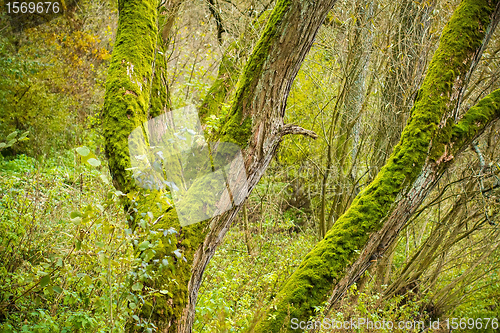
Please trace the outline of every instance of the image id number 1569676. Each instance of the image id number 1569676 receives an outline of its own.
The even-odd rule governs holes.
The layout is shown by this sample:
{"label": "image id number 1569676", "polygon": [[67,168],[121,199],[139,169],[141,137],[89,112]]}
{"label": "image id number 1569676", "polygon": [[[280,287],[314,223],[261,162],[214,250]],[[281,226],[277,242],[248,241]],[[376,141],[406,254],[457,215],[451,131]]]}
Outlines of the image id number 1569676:
{"label": "image id number 1569676", "polygon": [[445,320],[447,330],[448,329],[454,329],[452,330],[461,329],[493,329],[495,330],[499,328],[499,322],[498,318],[449,318]]}
{"label": "image id number 1569676", "polygon": [[6,5],[8,14],[25,14],[29,13],[32,14],[36,13],[40,14],[59,13],[60,9],[60,2],[7,2]]}

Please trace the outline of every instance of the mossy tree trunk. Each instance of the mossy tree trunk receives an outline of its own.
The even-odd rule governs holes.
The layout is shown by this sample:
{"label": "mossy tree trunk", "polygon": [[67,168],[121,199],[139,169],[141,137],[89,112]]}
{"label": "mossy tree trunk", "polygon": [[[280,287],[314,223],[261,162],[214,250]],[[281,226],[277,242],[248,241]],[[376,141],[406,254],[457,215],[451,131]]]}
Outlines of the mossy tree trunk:
{"label": "mossy tree trunk", "polygon": [[126,194],[135,187],[131,173],[125,169],[130,168],[130,157],[128,153],[128,137],[131,132],[147,120],[153,73],[153,64],[158,32],[157,21],[158,17],[157,6],[159,1],[153,0],[146,1],[136,0],[126,1],[118,0],[119,19],[117,32],[106,84],[105,103],[103,113],[103,134],[105,138],[107,156],[114,186]]}
{"label": "mossy tree trunk", "polygon": [[[166,100],[152,100],[151,95],[167,99],[168,95],[161,87],[165,64],[154,57],[158,46],[158,12],[159,0],[120,0],[118,30],[106,87],[105,104],[103,112],[103,128],[109,165],[115,187],[124,193],[124,205],[130,209],[129,223],[132,229],[142,228],[151,213],[149,224],[152,232],[141,240],[151,246],[146,250],[136,245],[137,257],[147,264],[144,268],[138,269],[132,290],[142,292],[144,301],[138,312],[141,324],[153,324],[161,332],[190,332],[193,323],[195,305],[204,270],[242,205],[237,206],[225,213],[210,220],[184,227],[180,226],[175,209],[168,204],[162,191],[140,189],[135,183],[130,170],[131,164],[128,146],[128,137],[135,128],[140,127],[146,132],[145,121],[169,108]],[[252,190],[264,173],[284,135],[289,134],[315,135],[311,132],[294,125],[284,125],[283,120],[287,97],[293,81],[304,58],[311,46],[319,27],[336,0],[308,1],[278,0],[262,35],[241,72],[228,116],[219,134],[219,140],[237,143],[242,149],[248,182],[248,191]],[[174,262],[165,267],[154,260],[162,261],[165,257]],[[177,260],[171,254],[180,251],[185,260]],[[131,322],[127,331],[143,330]],[[172,229],[177,232],[165,235],[162,231]]]}
{"label": "mossy tree trunk", "polygon": [[[428,57],[428,50],[432,44],[422,42],[430,38],[431,14],[435,6],[436,1],[412,0],[403,0],[396,8],[400,18],[394,26],[396,32],[391,39],[393,47],[389,55],[388,63],[381,96],[380,111],[373,151],[370,164],[374,169],[373,178],[385,163],[392,150],[397,143],[408,119],[415,95],[422,81],[423,75]],[[390,276],[395,246],[394,243],[386,253],[390,253],[379,259],[376,266],[376,288],[381,292],[381,286],[387,284]]]}
{"label": "mossy tree trunk", "polygon": [[500,116],[500,91],[493,92],[473,107],[458,121],[456,115],[461,96],[471,71],[475,66],[498,20],[499,0],[463,0],[443,31],[438,48],[434,55],[412,111],[410,120],[392,154],[373,182],[358,195],[348,210],[337,221],[327,234],[304,259],[302,263],[275,298],[275,303],[261,319],[254,332],[271,332],[292,331],[290,319],[295,318],[305,321],[316,314],[314,309],[328,301],[333,304],[342,297],[348,287],[369,267],[370,263],[383,254],[404,224],[436,183],[444,171],[473,139],[482,133],[487,125]]}

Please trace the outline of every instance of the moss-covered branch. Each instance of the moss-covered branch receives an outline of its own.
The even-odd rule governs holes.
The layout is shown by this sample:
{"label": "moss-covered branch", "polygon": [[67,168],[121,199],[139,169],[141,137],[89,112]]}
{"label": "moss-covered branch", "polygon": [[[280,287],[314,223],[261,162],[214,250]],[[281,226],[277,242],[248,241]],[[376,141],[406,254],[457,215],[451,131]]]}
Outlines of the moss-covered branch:
{"label": "moss-covered branch", "polygon": [[219,65],[217,77],[215,81],[205,96],[199,110],[199,116],[201,124],[205,124],[208,117],[213,115],[217,116],[221,116],[220,110],[223,108],[224,104],[233,102],[235,99],[231,99],[241,73],[242,62],[243,64],[252,50],[250,45],[260,37],[257,32],[263,28],[267,21],[269,15],[261,15],[245,28],[244,32],[240,36],[237,41],[234,41],[225,51]]}
{"label": "moss-covered branch", "polygon": [[497,89],[482,99],[475,105],[468,110],[459,122],[452,127],[450,144],[452,144],[452,151],[460,149],[477,137],[485,128],[489,124],[496,119],[500,118],[500,89]]}
{"label": "moss-covered branch", "polygon": [[412,185],[417,178],[427,158],[438,160],[445,151],[445,146],[437,147],[433,156],[428,156],[429,147],[438,134],[440,122],[450,116],[455,105],[455,98],[474,57],[481,47],[485,31],[491,20],[492,13],[498,1],[476,0],[463,0],[443,31],[438,49],[434,55],[419,94],[419,98],[412,111],[412,117],[402,134],[401,139],[388,161],[371,184],[356,197],[348,211],[338,219],[333,227],[327,234],[304,259],[300,266],[277,295],[275,305],[261,320],[254,331],[259,332],[270,332],[291,331],[290,320],[294,318],[305,320],[314,315],[314,307],[326,302],[329,291],[342,278],[350,264],[357,258],[359,252],[367,242],[370,234],[377,231],[381,228],[384,217],[390,212],[397,197]]}
{"label": "moss-covered branch", "polygon": [[205,96],[203,101],[199,110],[199,116],[201,124],[205,124],[207,117],[219,114],[219,110],[223,107],[223,103],[227,102],[228,97],[230,92],[234,87],[240,72],[237,63],[236,55],[233,54],[236,48],[236,43],[233,43],[225,52],[219,66],[217,78]]}

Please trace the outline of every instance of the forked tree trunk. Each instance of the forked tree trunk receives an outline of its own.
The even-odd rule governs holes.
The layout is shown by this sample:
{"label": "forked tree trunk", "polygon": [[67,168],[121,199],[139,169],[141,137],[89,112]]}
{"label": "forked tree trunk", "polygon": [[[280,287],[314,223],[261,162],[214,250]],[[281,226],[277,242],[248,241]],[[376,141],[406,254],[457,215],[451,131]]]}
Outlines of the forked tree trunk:
{"label": "forked tree trunk", "polygon": [[443,31],[438,49],[434,55],[412,111],[411,118],[391,156],[372,183],[359,194],[345,214],[340,217],[323,240],[318,243],[306,257],[278,294],[272,307],[261,319],[254,332],[269,332],[292,331],[291,319],[296,318],[300,321],[306,321],[315,314],[315,307],[323,305],[331,294],[330,303],[337,301],[351,284],[366,270],[372,260],[376,260],[392,242],[401,228],[432,188],[442,174],[469,142],[481,133],[489,123],[500,116],[500,90],[493,92],[473,107],[457,123],[455,117],[460,97],[471,71],[475,66],[498,19],[499,0],[463,0]]}
{"label": "forked tree trunk", "polygon": [[[144,190],[136,185],[129,169],[131,165],[128,146],[128,137],[135,128],[142,126],[144,132],[149,131],[144,123],[153,115],[149,113],[154,57],[157,40],[158,0],[120,0],[118,31],[108,76],[103,114],[103,128],[109,165],[115,187],[126,194],[124,201],[126,207],[138,210],[129,216],[130,226],[136,228],[148,225],[152,232],[143,239],[152,247],[142,251],[140,246],[136,249],[138,258],[147,264],[145,270],[152,278],[145,278],[138,274],[134,290],[142,288],[144,301],[138,313],[142,323],[149,321],[157,327],[160,332],[190,332],[193,323],[195,305],[204,270],[234,219],[241,205],[234,207],[229,211],[210,220],[184,227],[180,226],[175,209],[166,202],[163,192],[158,190]],[[336,0],[308,1],[278,0],[262,35],[240,76],[228,118],[222,128],[218,139],[237,144],[241,147],[248,181],[248,194],[264,174],[284,134],[301,134],[315,137],[314,133],[292,125],[284,125],[283,120],[287,97],[293,81],[304,58],[311,46],[319,27]],[[171,252],[181,250],[186,261],[176,259]],[[142,330],[132,322],[127,327],[128,332]],[[164,267],[154,261],[169,258],[170,264]],[[173,227],[178,233],[164,235],[163,231]],[[147,211],[157,220],[150,219],[148,224]],[[153,257],[144,254],[152,249]]]}

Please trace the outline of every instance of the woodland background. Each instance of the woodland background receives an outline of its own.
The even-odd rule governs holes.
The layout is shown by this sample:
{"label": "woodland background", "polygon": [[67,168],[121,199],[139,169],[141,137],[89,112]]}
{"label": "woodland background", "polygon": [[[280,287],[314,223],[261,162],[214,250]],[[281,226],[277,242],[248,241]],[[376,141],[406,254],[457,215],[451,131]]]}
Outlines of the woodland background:
{"label": "woodland background", "polygon": [[[140,285],[132,284],[137,264],[132,243],[141,237],[129,230],[118,192],[112,186],[104,154],[100,115],[104,101],[104,84],[114,41],[118,15],[115,1],[81,1],[76,7],[48,23],[14,32],[5,13],[0,15],[0,143],[0,214],[0,332],[123,332],[126,322],[135,321],[150,333],[155,328],[134,313],[141,304]],[[326,19],[293,84],[286,108],[286,121],[316,132],[318,139],[287,135],[263,178],[256,187],[208,267],[199,293],[193,332],[241,332],[255,323],[257,310],[268,305],[303,258],[349,206],[356,195],[373,180],[398,141],[442,30],[459,1],[431,0],[370,1],[339,1]],[[342,303],[325,315],[338,320],[365,317],[375,320],[416,321],[432,318],[500,318],[500,220],[498,216],[500,205],[500,126],[494,122],[445,174],[400,234],[397,243],[350,288]],[[274,1],[191,0],[180,6],[168,50],[168,78],[172,109],[203,102],[217,78],[220,61],[231,54],[235,67],[243,65],[264,26],[257,22],[273,9]],[[466,90],[460,113],[499,86],[500,36],[496,29]],[[207,120],[208,129],[218,130],[231,98],[220,102],[220,114]],[[229,70],[223,84],[235,79]],[[324,316],[322,306],[317,308],[318,316]]]}

